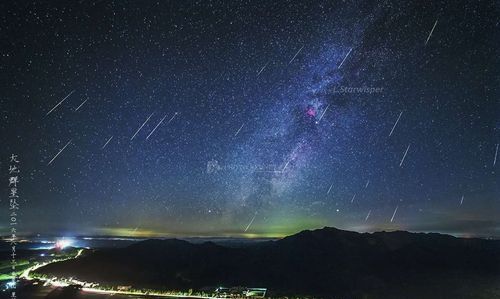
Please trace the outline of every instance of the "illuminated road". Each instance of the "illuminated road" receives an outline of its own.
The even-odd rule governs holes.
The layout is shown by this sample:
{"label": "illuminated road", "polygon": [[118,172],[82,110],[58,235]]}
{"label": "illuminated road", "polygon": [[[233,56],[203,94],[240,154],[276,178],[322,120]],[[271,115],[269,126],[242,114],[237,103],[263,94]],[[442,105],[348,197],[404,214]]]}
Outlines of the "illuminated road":
{"label": "illuminated road", "polygon": [[29,276],[30,272],[47,265],[51,263],[63,261],[71,259],[78,258],[83,253],[83,249],[80,249],[74,257],[70,258],[53,260],[53,261],[40,264],[37,264],[32,267],[30,267],[23,272],[20,276],[19,278],[29,280],[30,280],[34,279]]}
{"label": "illuminated road", "polygon": [[201,298],[205,299],[214,298],[214,299],[223,297],[202,296],[196,295],[187,295],[180,293],[163,293],[151,291],[152,292],[144,292],[133,290],[129,291],[109,290],[102,289],[95,287],[96,283],[91,283],[75,280],[77,279],[59,279],[34,277],[30,276],[31,272],[42,267],[52,263],[63,261],[79,257],[82,253],[84,249],[80,249],[74,257],[63,259],[54,260],[50,262],[35,265],[25,270],[20,276],[20,278],[30,281],[37,279],[44,282],[44,285],[55,287],[65,287],[71,285],[78,285],[82,287],[81,291],[90,293],[115,295],[116,294],[130,296],[148,296],[159,297],[182,298]]}

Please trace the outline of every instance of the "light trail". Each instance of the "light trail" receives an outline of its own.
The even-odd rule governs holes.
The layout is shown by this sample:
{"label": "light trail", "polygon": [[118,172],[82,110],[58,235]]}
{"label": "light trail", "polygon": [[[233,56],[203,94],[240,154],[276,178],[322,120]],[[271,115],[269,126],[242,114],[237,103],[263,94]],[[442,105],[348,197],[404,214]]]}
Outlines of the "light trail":
{"label": "light trail", "polygon": [[75,110],[75,112],[79,110],[88,100],[87,98],[86,100],[79,105]]}
{"label": "light trail", "polygon": [[106,142],[101,149],[104,149],[106,147],[113,137],[112,135]]}
{"label": "light trail", "polygon": [[244,125],[243,123],[241,126],[237,131],[234,136],[236,137],[239,133],[243,127]]}
{"label": "light trail", "polygon": [[365,219],[365,223],[367,221],[371,213],[371,210],[370,210],[367,215]]}
{"label": "light trail", "polygon": [[321,115],[319,119],[316,123],[317,125],[319,123],[325,114],[329,107],[329,105],[327,105],[327,106]]}
{"label": "light trail", "polygon": [[398,209],[398,205],[395,209],[390,221],[392,223],[396,214],[396,213]]}
{"label": "light trail", "polygon": [[152,116],[155,113],[153,112],[144,122],[138,129],[135,133],[131,138],[130,140],[133,140],[135,137],[143,127],[149,120]]}
{"label": "light trail", "polygon": [[343,64],[344,62],[350,54],[352,50],[352,48],[350,48],[349,52],[347,54],[344,58],[341,63],[338,67],[339,70],[340,68]]}
{"label": "light trail", "polygon": [[257,76],[258,77],[264,70],[270,62],[267,62],[261,69],[258,73]]}
{"label": "light trail", "polygon": [[304,47],[304,44],[296,53],[290,61],[289,64],[291,64],[294,60]]}
{"label": "light trail", "polygon": [[173,119],[180,113],[176,112],[175,112],[171,119],[167,122],[167,125],[171,123],[172,120],[173,122]]}
{"label": "light trail", "polygon": [[401,168],[404,161],[409,149],[411,144],[409,144],[405,152],[399,165]]}
{"label": "light trail", "polygon": [[498,152],[499,147],[499,143],[498,145],[497,143],[496,148],[494,159],[493,166],[497,165],[496,164]]}
{"label": "light trail", "polygon": [[52,163],[65,148],[71,143],[71,138],[66,145],[52,158],[47,165],[48,166]]}
{"label": "light trail", "polygon": [[427,45],[428,41],[429,41],[436,26],[438,22],[438,20],[436,20],[430,32],[426,41],[424,45]]}
{"label": "light trail", "polygon": [[[160,121],[149,134],[146,138],[146,140],[150,137],[161,124],[163,122],[167,115],[165,113],[165,115]],[[175,117],[175,114],[174,115]]]}
{"label": "light trail", "polygon": [[389,137],[391,136],[399,121],[403,113],[403,112],[402,110],[398,117],[394,125],[393,126],[389,135]]}
{"label": "light trail", "polygon": [[333,183],[332,183],[329,188],[327,192],[327,194],[329,194],[333,186]]}
{"label": "light trail", "polygon": [[74,90],[72,91],[58,103],[48,112],[47,112],[46,116],[47,116],[52,112],[60,105],[70,96],[76,91]]}
{"label": "light trail", "polygon": [[287,161],[287,162],[281,171],[282,172],[284,172],[291,160],[291,159]]}
{"label": "light trail", "polygon": [[256,217],[257,213],[256,211],[253,217],[250,222],[245,229],[244,232],[248,232],[247,231],[250,227],[254,221]]}

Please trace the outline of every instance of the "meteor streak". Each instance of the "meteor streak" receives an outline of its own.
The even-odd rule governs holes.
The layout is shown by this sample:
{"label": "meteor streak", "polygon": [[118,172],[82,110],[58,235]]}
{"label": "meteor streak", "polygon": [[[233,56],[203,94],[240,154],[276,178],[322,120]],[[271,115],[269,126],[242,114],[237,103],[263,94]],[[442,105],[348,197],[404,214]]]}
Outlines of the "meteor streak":
{"label": "meteor streak", "polygon": [[329,105],[327,105],[327,106],[321,115],[319,119],[316,123],[317,125],[319,123],[328,109],[329,107]]}
{"label": "meteor streak", "polygon": [[111,136],[102,147],[101,149],[104,149],[111,140],[113,137],[114,136]]}
{"label": "meteor streak", "polygon": [[287,161],[287,162],[281,171],[282,172],[284,172],[291,160],[291,159]]}
{"label": "meteor streak", "polygon": [[144,122],[138,129],[135,133],[131,138],[130,140],[133,140],[138,133],[148,121],[152,116],[155,113],[153,112]]}
{"label": "meteor streak", "polygon": [[244,232],[248,232],[247,231],[250,227],[254,221],[256,217],[257,213],[256,211],[253,217],[250,222],[245,229]]}
{"label": "meteor streak", "polygon": [[404,161],[409,149],[411,144],[409,144],[404,154],[404,156],[403,156],[399,166],[401,167]]}
{"label": "meteor streak", "polygon": [[290,61],[289,64],[291,64],[299,53],[300,53],[304,46],[302,46],[296,53]]}
{"label": "meteor streak", "polygon": [[370,210],[367,215],[365,219],[365,223],[367,221],[371,213],[371,210]]}
{"label": "meteor streak", "polygon": [[178,114],[178,112],[175,112],[171,119],[167,122],[167,125],[170,124],[171,120],[172,122],[173,120]]}
{"label": "meteor streak", "polygon": [[329,188],[327,192],[327,194],[329,194],[333,186],[333,183],[332,183]]}
{"label": "meteor streak", "polygon": [[398,117],[394,125],[391,130],[390,135],[389,133],[389,137],[391,136],[399,121],[402,115],[403,111],[402,110]]}
{"label": "meteor streak", "polygon": [[47,165],[48,166],[53,162],[66,147],[71,143],[71,138],[66,145],[52,158]]}
{"label": "meteor streak", "polygon": [[344,58],[341,63],[338,67],[339,70],[340,68],[343,64],[344,62],[350,54],[352,50],[352,47]]}
{"label": "meteor streak", "polygon": [[[163,122],[166,117],[166,114],[160,121],[149,134],[146,138],[146,140],[149,138],[160,125]],[[175,114],[174,115],[175,117]]]}
{"label": "meteor streak", "polygon": [[257,76],[258,77],[263,71],[267,66],[269,63],[269,62],[265,64],[258,73]]}
{"label": "meteor streak", "polygon": [[237,131],[234,136],[236,137],[239,133],[243,127],[244,125],[243,123],[241,126]]}
{"label": "meteor streak", "polygon": [[395,209],[390,221],[392,223],[396,214],[396,213],[398,209],[398,205]]}
{"label": "meteor streak", "polygon": [[75,110],[75,112],[79,110],[88,100],[87,98],[86,100],[79,105]]}
{"label": "meteor streak", "polygon": [[60,105],[70,96],[74,93],[75,90],[72,91],[58,103],[48,112],[47,112],[46,116],[47,116],[53,111]]}
{"label": "meteor streak", "polygon": [[494,159],[493,166],[494,166],[496,165],[497,157],[499,147],[499,143],[498,145],[497,143],[496,148]]}
{"label": "meteor streak", "polygon": [[428,41],[429,41],[436,26],[438,22],[438,20],[436,20],[430,32],[426,41],[424,45],[427,45]]}

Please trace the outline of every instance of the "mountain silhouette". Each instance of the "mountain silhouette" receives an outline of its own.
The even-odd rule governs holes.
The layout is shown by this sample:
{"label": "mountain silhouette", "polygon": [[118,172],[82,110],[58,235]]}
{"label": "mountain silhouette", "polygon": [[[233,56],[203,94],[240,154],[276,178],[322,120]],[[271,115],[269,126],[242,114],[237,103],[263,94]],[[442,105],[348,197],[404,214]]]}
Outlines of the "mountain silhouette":
{"label": "mountain silhouette", "polygon": [[307,230],[279,240],[262,242],[234,248],[208,242],[197,244],[175,239],[142,241],[125,248],[96,251],[77,259],[50,264],[39,269],[39,273],[56,276],[75,277],[81,280],[111,285],[123,285],[172,290],[200,289],[221,286],[267,287],[270,295],[283,296],[309,296],[330,298],[500,298],[500,241],[479,239],[467,239],[432,233],[412,233],[401,231],[392,232],[360,233],[326,227],[318,230]]}

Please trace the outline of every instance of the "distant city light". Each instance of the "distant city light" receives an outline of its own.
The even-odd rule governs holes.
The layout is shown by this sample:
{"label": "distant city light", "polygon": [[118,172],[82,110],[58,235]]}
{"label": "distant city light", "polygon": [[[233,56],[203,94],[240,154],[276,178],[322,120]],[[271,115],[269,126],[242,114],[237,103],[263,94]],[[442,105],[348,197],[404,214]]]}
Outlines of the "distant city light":
{"label": "distant city light", "polygon": [[65,249],[67,247],[71,246],[73,243],[73,241],[69,239],[61,239],[56,241],[54,248],[60,250]]}

